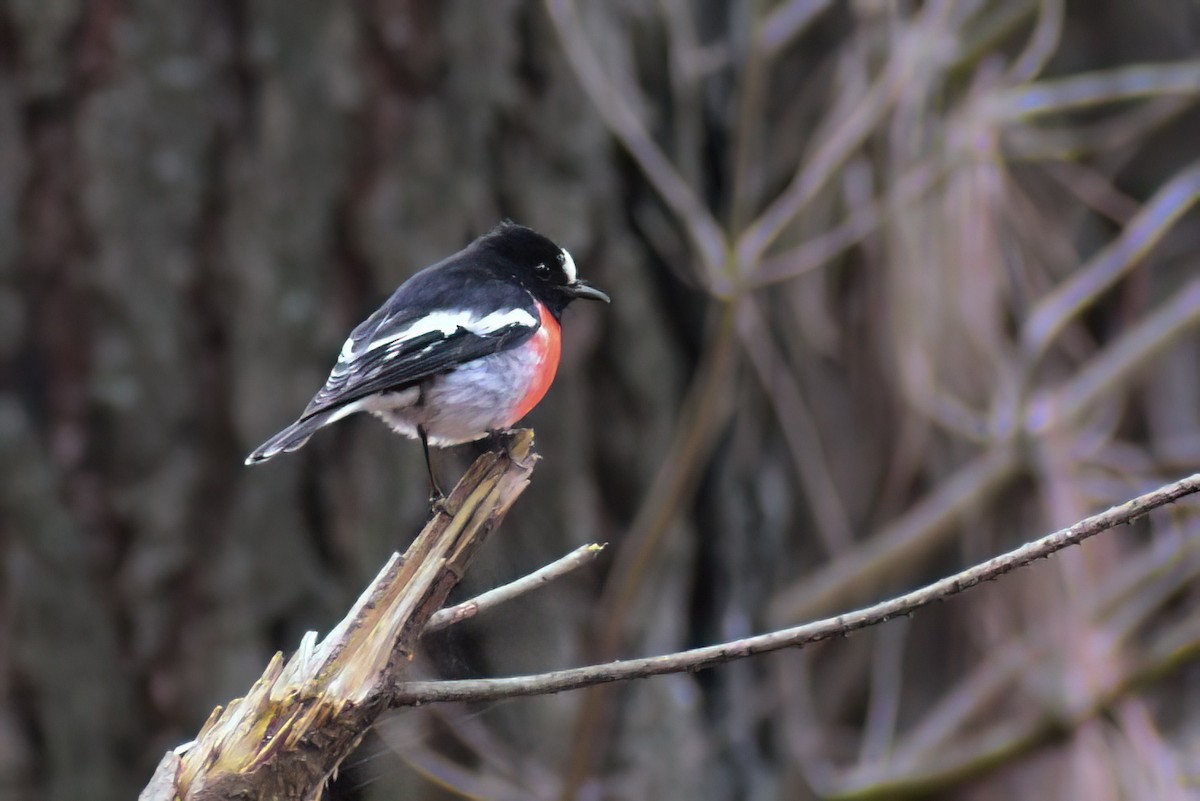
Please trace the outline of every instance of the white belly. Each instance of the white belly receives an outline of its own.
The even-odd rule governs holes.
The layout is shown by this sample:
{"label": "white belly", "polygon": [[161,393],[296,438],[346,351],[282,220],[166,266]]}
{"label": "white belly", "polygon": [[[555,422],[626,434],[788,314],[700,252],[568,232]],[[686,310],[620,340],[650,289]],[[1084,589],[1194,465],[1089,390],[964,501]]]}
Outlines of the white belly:
{"label": "white belly", "polygon": [[417,426],[424,427],[431,445],[449,446],[481,439],[492,431],[505,429],[517,422],[511,418],[531,385],[539,368],[538,354],[524,347],[473,361],[402,392],[373,396],[357,403],[355,411],[368,411],[378,417],[399,433],[417,439]]}

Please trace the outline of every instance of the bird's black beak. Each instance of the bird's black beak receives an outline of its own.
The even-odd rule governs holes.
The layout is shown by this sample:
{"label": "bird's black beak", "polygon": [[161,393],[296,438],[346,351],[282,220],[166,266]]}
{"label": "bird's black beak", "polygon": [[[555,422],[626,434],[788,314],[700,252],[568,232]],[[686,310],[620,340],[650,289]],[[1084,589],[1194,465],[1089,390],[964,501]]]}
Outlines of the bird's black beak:
{"label": "bird's black beak", "polygon": [[565,286],[564,290],[568,296],[578,299],[598,300],[607,303],[612,303],[607,294],[585,282],[580,280]]}

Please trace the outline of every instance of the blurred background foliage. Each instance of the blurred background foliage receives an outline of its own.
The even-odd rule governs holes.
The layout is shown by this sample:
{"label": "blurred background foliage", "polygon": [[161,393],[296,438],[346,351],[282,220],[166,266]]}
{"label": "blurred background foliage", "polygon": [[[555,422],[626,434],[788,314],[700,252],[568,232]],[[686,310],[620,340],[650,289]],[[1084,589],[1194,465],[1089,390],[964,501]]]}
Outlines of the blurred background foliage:
{"label": "blurred background foliage", "polygon": [[[319,2],[312,0],[5,0],[0,18],[0,795],[25,799],[128,799],[165,750],[191,737],[214,706],[244,692],[272,654],[335,622],[385,557],[415,533],[427,512],[420,449],[364,419],[321,434],[302,452],[250,471],[243,454],[297,414],[324,377],[346,331],[405,277],[509,216],[556,238],[615,303],[569,311],[560,381],[530,418],[544,458],[531,487],[471,572],[464,593],[506,582],[590,540],[613,543],[598,565],[430,641],[418,674],[468,677],[529,672],[709,643],[835,613],[945,574],[1181,475],[1200,464],[1200,4],[1193,0],[859,0]],[[1184,799],[1200,793],[1200,519],[1183,504],[950,602],[846,640],[690,675],[476,708],[425,708],[393,717],[331,785],[328,798],[666,799],[941,798]],[[471,458],[467,447],[438,461],[447,475]]]}

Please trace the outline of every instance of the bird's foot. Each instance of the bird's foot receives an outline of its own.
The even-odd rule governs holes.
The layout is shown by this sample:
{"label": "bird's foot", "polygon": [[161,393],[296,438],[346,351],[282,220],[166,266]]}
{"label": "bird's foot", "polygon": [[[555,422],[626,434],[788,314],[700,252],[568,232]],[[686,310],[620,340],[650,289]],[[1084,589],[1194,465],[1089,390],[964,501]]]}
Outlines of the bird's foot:
{"label": "bird's foot", "polygon": [[488,451],[498,451],[506,452],[514,434],[514,429],[489,429],[485,443],[485,449]]}
{"label": "bird's foot", "polygon": [[430,488],[429,503],[434,512],[443,512],[447,511],[446,504],[448,497],[447,493],[443,490],[431,470],[429,474],[430,484]]}

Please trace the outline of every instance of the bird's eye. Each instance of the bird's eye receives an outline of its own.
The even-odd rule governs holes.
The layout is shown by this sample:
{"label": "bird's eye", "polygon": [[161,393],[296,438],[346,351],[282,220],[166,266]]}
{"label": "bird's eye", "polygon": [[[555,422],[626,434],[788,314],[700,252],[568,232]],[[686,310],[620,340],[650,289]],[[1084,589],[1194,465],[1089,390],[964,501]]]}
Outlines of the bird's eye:
{"label": "bird's eye", "polygon": [[544,263],[540,263],[536,265],[535,269],[538,274],[543,277],[548,276],[550,272],[550,268]]}

